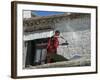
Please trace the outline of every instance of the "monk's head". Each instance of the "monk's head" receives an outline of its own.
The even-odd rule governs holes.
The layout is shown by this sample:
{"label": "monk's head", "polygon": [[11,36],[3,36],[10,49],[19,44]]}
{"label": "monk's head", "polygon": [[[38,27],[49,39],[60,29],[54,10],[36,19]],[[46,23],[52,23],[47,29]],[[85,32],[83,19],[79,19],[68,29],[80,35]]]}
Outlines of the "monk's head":
{"label": "monk's head", "polygon": [[55,36],[59,36],[60,35],[60,31],[56,30],[55,32]]}

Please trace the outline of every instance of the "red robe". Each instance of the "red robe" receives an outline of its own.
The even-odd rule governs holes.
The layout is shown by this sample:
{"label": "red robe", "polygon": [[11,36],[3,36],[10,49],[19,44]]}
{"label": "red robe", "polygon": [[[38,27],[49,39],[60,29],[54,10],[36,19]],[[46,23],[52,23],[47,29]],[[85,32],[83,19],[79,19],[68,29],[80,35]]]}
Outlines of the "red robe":
{"label": "red robe", "polygon": [[55,37],[51,38],[48,39],[47,50],[48,53],[56,53],[57,49],[58,45],[59,47],[59,42],[58,37],[53,36]]}

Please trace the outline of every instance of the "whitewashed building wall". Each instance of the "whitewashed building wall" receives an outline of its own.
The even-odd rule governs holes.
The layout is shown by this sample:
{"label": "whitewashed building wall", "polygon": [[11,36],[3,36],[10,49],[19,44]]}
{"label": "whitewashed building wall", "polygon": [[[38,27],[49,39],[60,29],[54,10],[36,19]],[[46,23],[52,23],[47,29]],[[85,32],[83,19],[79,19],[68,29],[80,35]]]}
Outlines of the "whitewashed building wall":
{"label": "whitewashed building wall", "polygon": [[28,11],[29,10],[24,10],[23,13],[23,18],[31,18],[32,16],[31,15],[31,11],[30,10]]}
{"label": "whitewashed building wall", "polygon": [[[86,30],[82,31],[70,32],[64,32],[63,35],[64,35],[66,40],[68,41],[69,45],[67,46],[59,46],[58,51],[57,49],[58,52],[57,53],[64,56],[65,57],[69,59],[73,58],[75,56],[84,56],[90,58],[91,44],[90,46],[91,41],[90,34],[90,30]],[[65,40],[59,39],[60,43],[63,43],[64,41]],[[74,33],[74,37],[73,35]]]}
{"label": "whitewashed building wall", "polygon": [[[55,24],[55,28],[56,30],[60,30],[61,31],[61,35],[68,41],[69,45],[67,46],[59,46],[58,50],[57,48],[57,53],[67,58],[67,59],[71,59],[76,56],[82,56],[82,57],[84,56],[88,58],[92,57],[90,55],[91,47],[90,43],[91,45],[91,37],[90,22],[90,16],[82,16],[84,17],[80,17],[72,20],[70,19],[67,20],[62,22],[62,23]],[[60,44],[65,42],[64,41],[64,40],[61,39],[61,38],[59,38]]]}

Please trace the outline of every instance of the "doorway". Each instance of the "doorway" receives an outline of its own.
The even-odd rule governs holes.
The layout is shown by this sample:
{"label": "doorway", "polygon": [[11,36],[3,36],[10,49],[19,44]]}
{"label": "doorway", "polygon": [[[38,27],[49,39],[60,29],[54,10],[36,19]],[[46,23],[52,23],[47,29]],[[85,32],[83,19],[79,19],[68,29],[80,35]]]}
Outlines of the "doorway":
{"label": "doorway", "polygon": [[43,39],[38,39],[27,41],[28,45],[27,46],[26,58],[25,65],[25,67],[31,66],[29,65],[34,66],[44,64],[45,64],[46,59],[47,49],[46,51],[47,41],[49,39],[45,38],[41,38]]}

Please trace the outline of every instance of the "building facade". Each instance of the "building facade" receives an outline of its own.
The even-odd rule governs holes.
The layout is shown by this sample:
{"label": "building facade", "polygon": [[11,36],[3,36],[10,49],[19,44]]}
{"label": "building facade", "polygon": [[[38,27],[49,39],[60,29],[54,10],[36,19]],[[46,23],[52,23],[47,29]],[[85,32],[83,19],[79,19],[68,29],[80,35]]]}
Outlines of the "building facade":
{"label": "building facade", "polygon": [[36,65],[37,62],[40,62],[40,64],[44,64],[46,62],[44,62],[46,55],[46,46],[43,47],[42,45],[47,44],[47,41],[48,37],[52,37],[54,33],[55,30],[59,30],[61,32],[61,36],[65,37],[63,38],[65,39],[59,38],[60,44],[65,43],[65,40],[67,40],[69,44],[70,45],[59,45],[58,49],[57,50],[57,54],[61,55],[66,58],[70,60],[75,58],[82,57],[88,57],[86,58],[90,59],[91,55],[91,37],[90,18],[91,18],[90,14],[82,13],[73,13],[67,14],[69,13],[65,13],[63,14],[48,16],[37,16],[29,18],[23,18],[23,68],[24,68],[28,65]]}

